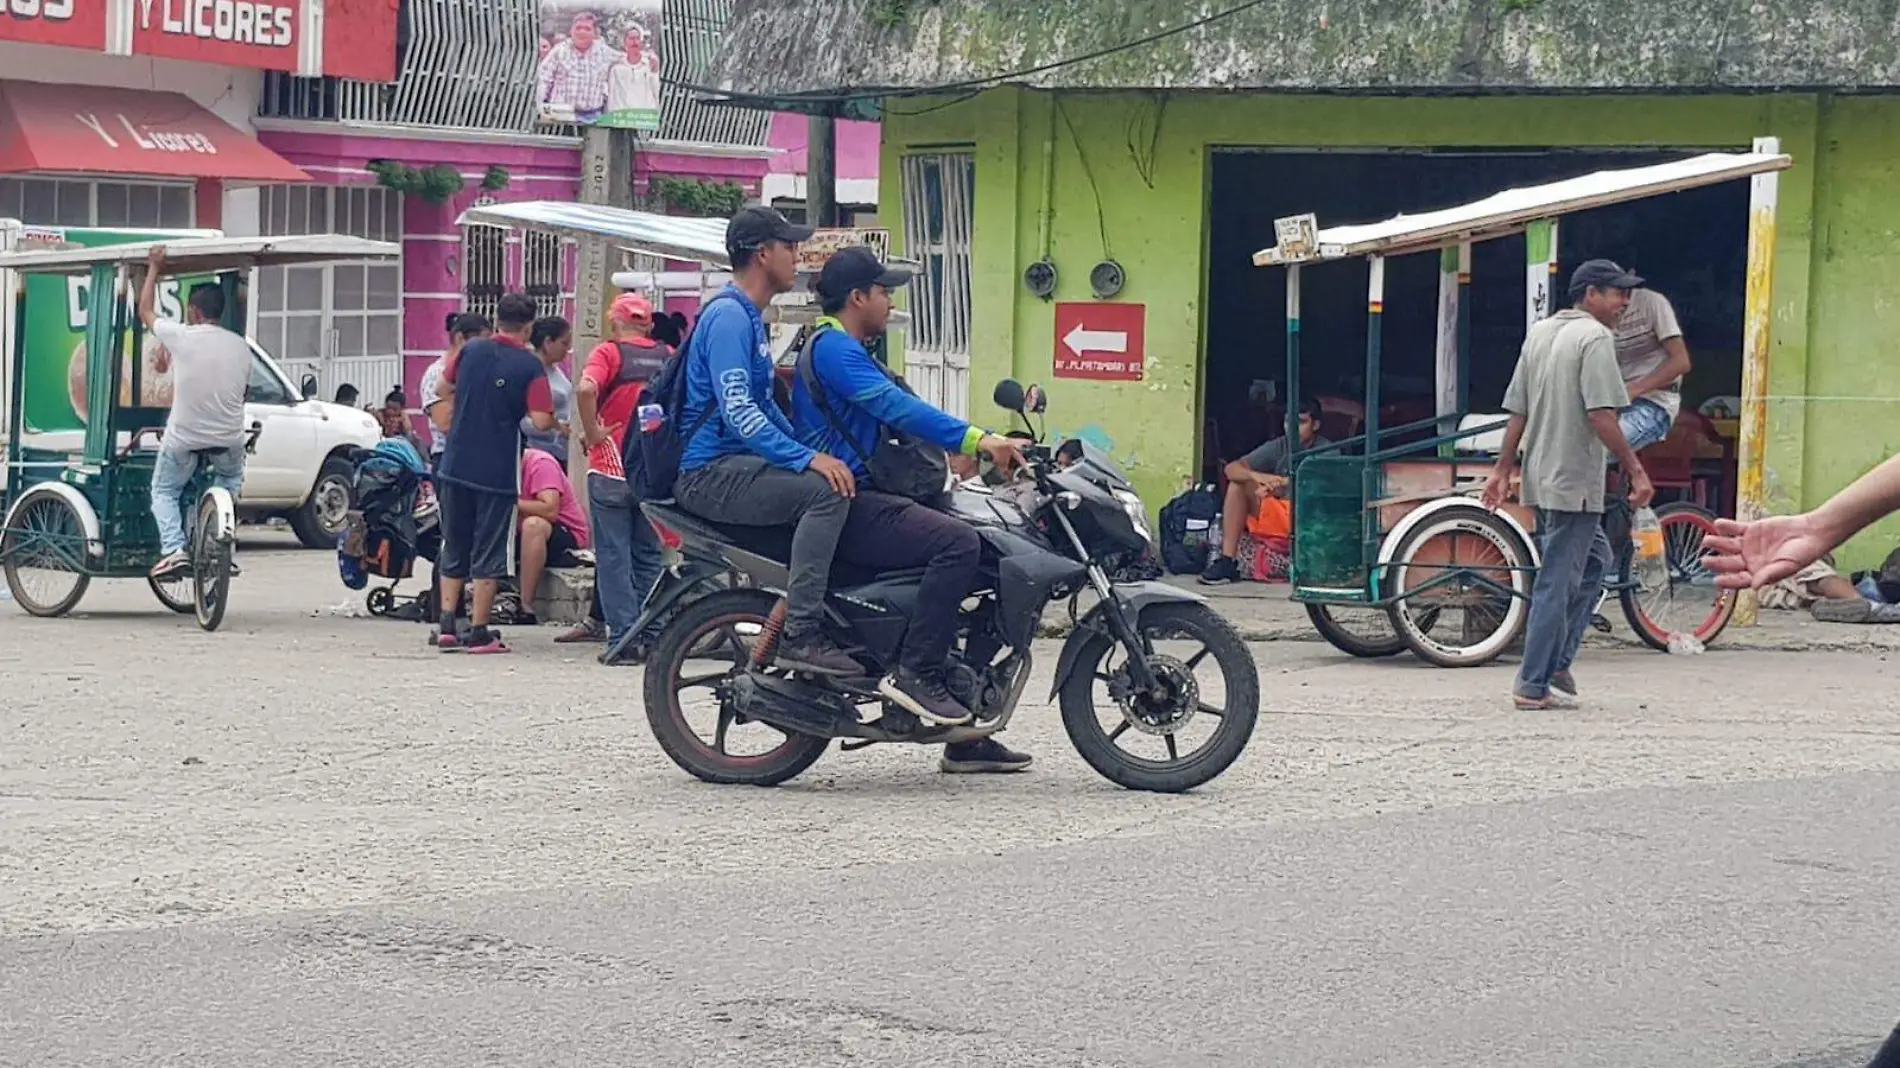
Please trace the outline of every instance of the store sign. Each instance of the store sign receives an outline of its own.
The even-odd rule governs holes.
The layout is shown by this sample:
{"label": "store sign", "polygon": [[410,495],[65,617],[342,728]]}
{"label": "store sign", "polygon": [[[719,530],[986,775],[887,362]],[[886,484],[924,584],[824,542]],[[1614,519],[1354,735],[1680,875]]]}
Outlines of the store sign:
{"label": "store sign", "polygon": [[301,5],[308,0],[287,0],[284,4],[265,0],[136,0],[133,48],[135,53],[232,66],[292,71],[298,70],[297,28],[302,19]]}
{"label": "store sign", "polygon": [[0,40],[7,40],[100,50],[106,47],[106,5],[98,0],[0,0]]}
{"label": "store sign", "polygon": [[815,230],[811,238],[798,246],[799,270],[817,274],[834,253],[849,247],[869,246],[881,261],[889,258],[890,234],[887,229],[858,228],[826,228]]}
{"label": "store sign", "polygon": [[1077,302],[1055,304],[1055,350],[1053,371],[1054,377],[1108,381],[1141,381],[1145,368],[1145,305],[1128,303]]}

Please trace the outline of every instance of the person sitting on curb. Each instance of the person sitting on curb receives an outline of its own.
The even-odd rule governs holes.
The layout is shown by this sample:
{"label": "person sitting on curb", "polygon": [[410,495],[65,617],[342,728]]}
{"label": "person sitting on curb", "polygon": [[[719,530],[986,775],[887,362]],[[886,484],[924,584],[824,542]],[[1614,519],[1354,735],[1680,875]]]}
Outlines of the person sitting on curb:
{"label": "person sitting on curb", "polygon": [[589,548],[589,530],[580,504],[560,461],[545,450],[529,447],[523,450],[521,464],[521,488],[517,502],[519,576],[522,611],[516,621],[522,625],[538,625],[533,609],[544,569],[575,567],[574,551]]}

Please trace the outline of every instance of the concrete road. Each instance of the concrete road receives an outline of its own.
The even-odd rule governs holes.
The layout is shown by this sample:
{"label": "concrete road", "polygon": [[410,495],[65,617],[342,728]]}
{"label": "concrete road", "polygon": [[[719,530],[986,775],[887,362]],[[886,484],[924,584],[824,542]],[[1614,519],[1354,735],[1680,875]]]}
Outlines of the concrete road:
{"label": "concrete road", "polygon": [[442,657],[423,648],[421,627],[350,617],[328,554],[291,551],[273,537],[248,546],[225,630],[205,636],[133,583],[96,584],[73,619],[40,621],[0,603],[0,1065],[382,1066],[975,1065],[1183,1068],[1200,1065],[1857,1068],[1895,1021],[1900,739],[1890,667],[1872,655],[1589,653],[1584,711],[1530,716],[1507,709],[1508,666],[1453,673],[1406,661],[1356,663],[1309,642],[1257,646],[1267,710],[1252,747],[1230,774],[1192,797],[1146,797],[1109,786],[1073,755],[1052,710],[1038,707],[1054,645],[1009,740],[1041,758],[1031,773],[1011,778],[945,778],[922,749],[832,754],[796,783],[773,791],[703,787],[674,768],[651,741],[635,696],[640,677],[517,631],[513,658]]}

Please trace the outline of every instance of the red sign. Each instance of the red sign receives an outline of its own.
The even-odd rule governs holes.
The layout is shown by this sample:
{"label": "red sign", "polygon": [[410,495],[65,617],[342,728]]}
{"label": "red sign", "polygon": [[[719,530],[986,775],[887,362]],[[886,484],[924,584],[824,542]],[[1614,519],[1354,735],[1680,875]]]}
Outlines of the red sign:
{"label": "red sign", "polygon": [[243,182],[295,182],[308,180],[307,174],[182,95],[108,87],[0,81],[0,173],[75,172],[224,179]]}
{"label": "red sign", "polygon": [[106,5],[99,0],[0,0],[0,39],[99,50],[104,50],[106,45]]}
{"label": "red sign", "polygon": [[1058,303],[1055,307],[1055,351],[1053,372],[1055,377],[1109,381],[1139,381],[1143,378],[1145,355],[1145,304],[1088,302],[1084,303]]}
{"label": "red sign", "polygon": [[212,64],[293,72],[298,71],[298,47],[305,0],[135,0],[133,50],[136,54],[158,56]]}

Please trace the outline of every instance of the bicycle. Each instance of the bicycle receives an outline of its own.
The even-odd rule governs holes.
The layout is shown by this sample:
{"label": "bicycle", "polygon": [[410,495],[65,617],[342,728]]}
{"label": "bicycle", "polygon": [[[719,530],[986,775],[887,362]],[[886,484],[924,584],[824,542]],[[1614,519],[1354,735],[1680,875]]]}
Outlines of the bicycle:
{"label": "bicycle", "polygon": [[[1715,640],[1729,623],[1736,605],[1733,593],[1716,588],[1713,574],[1701,565],[1703,539],[1714,531],[1715,513],[1690,502],[1676,502],[1655,508],[1664,541],[1666,585],[1645,590],[1638,571],[1631,534],[1634,510],[1628,499],[1627,478],[1618,473],[1606,494],[1602,526],[1613,550],[1613,559],[1591,620],[1593,629],[1606,634],[1613,630],[1603,611],[1608,600],[1615,595],[1632,630],[1648,647],[1668,653],[1672,636],[1686,635],[1705,645]],[[1691,613],[1674,626],[1679,597]]]}
{"label": "bicycle", "polygon": [[[192,517],[187,526],[187,566],[165,575],[148,575],[147,580],[158,600],[176,613],[194,615],[201,628],[210,633],[220,626],[228,604],[229,582],[238,569],[233,561],[236,539],[236,510],[230,491],[212,483],[211,463],[215,455],[227,451],[223,448],[193,450],[196,468],[182,496],[181,507],[196,498],[196,508],[180,508]],[[243,446],[245,454],[253,454],[262,429],[261,421],[252,423]],[[189,595],[181,588],[190,583]]]}

